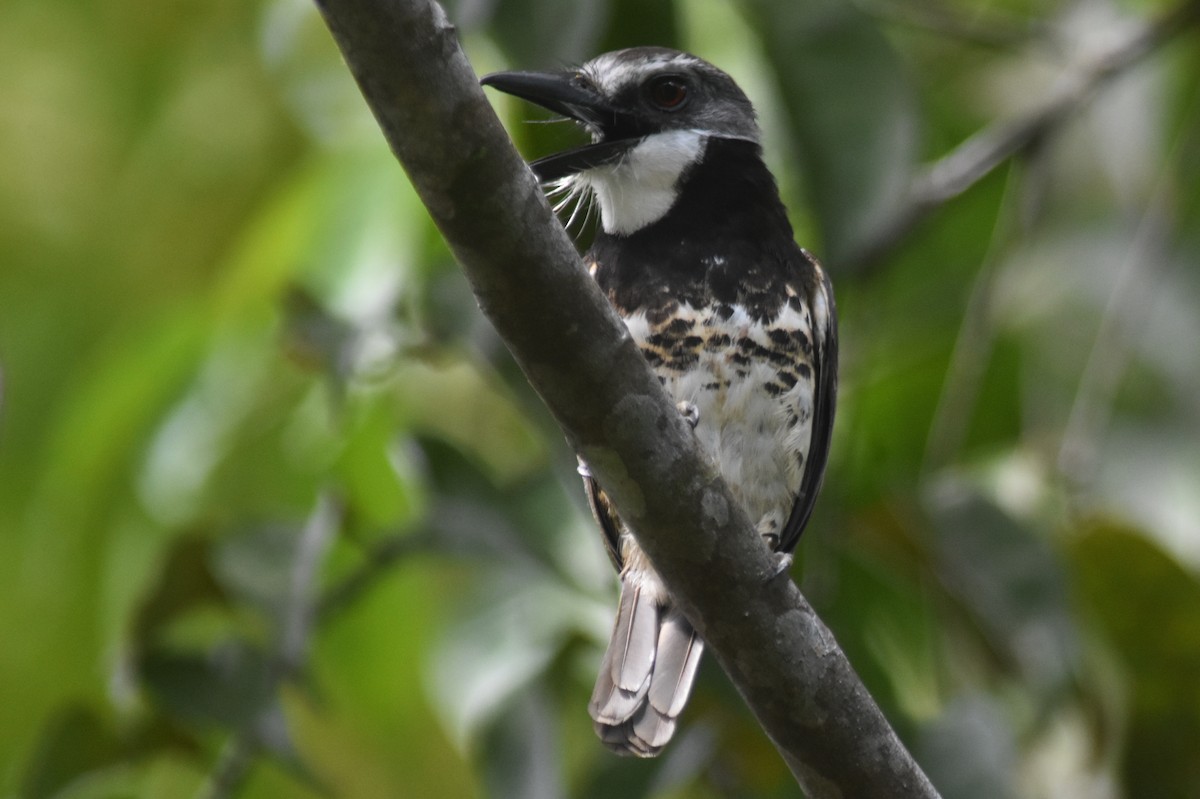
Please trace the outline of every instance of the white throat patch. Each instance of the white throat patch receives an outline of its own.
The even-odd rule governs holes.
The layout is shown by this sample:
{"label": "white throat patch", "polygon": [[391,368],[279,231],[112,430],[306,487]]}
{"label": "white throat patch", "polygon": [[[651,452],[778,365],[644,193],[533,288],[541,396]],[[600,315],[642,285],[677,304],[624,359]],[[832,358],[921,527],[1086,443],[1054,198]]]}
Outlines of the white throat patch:
{"label": "white throat patch", "polygon": [[694,130],[676,130],[651,135],[633,148],[616,164],[594,168],[580,174],[580,181],[593,191],[601,212],[601,223],[605,233],[629,235],[662,218],[676,202],[678,181],[685,170],[703,156],[708,134]]}

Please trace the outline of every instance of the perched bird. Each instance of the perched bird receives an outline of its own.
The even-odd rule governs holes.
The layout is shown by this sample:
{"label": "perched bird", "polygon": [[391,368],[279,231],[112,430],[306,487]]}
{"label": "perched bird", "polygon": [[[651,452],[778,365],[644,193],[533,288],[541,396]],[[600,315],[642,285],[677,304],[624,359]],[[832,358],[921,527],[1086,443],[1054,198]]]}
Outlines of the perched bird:
{"label": "perched bird", "polygon": [[[665,388],[694,427],[695,435],[765,540],[786,561],[811,515],[826,464],[835,409],[837,356],[835,303],[830,282],[818,262],[796,243],[774,179],[763,162],[759,129],[751,102],[727,74],[696,56],[665,48],[641,47],[603,54],[577,68],[553,73],[505,72],[485,76],[483,84],[533,102],[581,123],[593,143],[535,161],[531,166],[541,181],[599,205],[600,225],[584,263],[617,310]],[[691,688],[704,646],[599,485],[582,464],[587,493],[622,583],[618,614],[589,707],[599,737],[620,753],[654,757],[670,739]]]}

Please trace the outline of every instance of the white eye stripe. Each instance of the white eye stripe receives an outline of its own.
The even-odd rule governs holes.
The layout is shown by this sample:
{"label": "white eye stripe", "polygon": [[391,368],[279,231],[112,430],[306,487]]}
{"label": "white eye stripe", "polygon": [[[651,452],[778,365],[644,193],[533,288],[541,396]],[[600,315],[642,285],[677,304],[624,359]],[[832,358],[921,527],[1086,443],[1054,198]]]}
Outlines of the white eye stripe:
{"label": "white eye stripe", "polygon": [[684,54],[667,57],[663,56],[633,61],[618,58],[619,53],[608,53],[597,58],[585,65],[584,71],[600,91],[609,96],[616,95],[623,89],[631,85],[639,85],[650,75],[673,68],[683,71],[697,67],[701,62],[694,57]]}

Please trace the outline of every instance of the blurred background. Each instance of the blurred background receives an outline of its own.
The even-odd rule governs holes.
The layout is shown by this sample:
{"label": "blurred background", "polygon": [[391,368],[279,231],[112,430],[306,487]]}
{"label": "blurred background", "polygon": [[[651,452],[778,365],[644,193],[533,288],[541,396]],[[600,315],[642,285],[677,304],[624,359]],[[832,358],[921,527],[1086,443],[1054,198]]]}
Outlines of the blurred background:
{"label": "blurred background", "polygon": [[[585,708],[615,602],[615,584],[562,437],[479,312],[463,279],[380,137],[312,4],[301,0],[5,0],[0,14],[0,370],[0,795],[16,797],[799,797],[787,770],[717,666],[707,661],[676,741],[659,761],[617,760],[596,743]],[[615,47],[650,43],[687,48],[731,72],[756,103],[799,240],[832,270],[841,312],[842,390],[830,471],[794,573],[907,743],[948,799],[1200,797],[1200,47],[1189,28],[1104,84],[1078,114],[1063,115],[997,169],[926,203],[918,221],[909,187],[938,186],[933,165],[974,134],[1020,120],[1066,86],[1077,68],[1174,8],[1168,0],[740,0],[458,0],[447,6],[477,71],[566,66]],[[534,158],[579,136],[512,98],[492,96],[523,154]]]}

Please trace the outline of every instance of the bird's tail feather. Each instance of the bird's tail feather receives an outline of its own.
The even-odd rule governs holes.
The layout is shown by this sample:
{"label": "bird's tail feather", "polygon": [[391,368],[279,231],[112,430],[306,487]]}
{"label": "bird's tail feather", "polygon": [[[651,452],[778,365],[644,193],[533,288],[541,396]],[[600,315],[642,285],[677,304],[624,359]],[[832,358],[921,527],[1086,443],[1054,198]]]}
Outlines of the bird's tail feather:
{"label": "bird's tail feather", "polygon": [[673,735],[676,719],[687,701],[704,646],[687,620],[676,608],[662,605],[657,596],[661,592],[645,590],[641,579],[623,576],[620,605],[611,641],[603,659],[589,708],[597,733],[604,743],[618,753],[649,757],[657,755]]}

